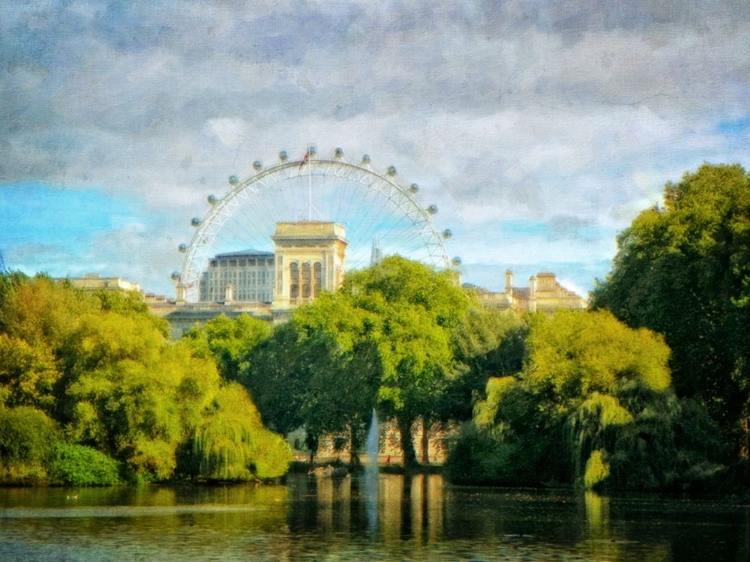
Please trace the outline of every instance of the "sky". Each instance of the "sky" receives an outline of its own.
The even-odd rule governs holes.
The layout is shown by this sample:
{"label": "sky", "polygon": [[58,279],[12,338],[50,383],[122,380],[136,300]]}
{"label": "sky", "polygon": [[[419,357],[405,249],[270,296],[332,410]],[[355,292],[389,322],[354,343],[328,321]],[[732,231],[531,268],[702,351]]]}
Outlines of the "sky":
{"label": "sky", "polygon": [[207,213],[206,194],[221,196],[230,188],[227,177],[250,178],[255,160],[272,164],[283,149],[295,160],[312,144],[322,156],[340,146],[355,164],[367,153],[373,170],[384,173],[391,164],[398,169],[398,182],[420,184],[419,204],[437,204],[434,227],[453,231],[446,252],[461,259],[462,280],[498,291],[503,290],[505,269],[513,269],[519,287],[538,271],[554,271],[562,283],[584,295],[610,271],[617,236],[641,211],[659,203],[664,186],[705,163],[750,163],[750,4],[744,0],[566,1],[526,0],[449,2],[428,0],[362,2],[281,0],[190,2],[0,1],[0,249],[7,269],[65,277],[95,273],[139,282],[145,291],[174,296],[170,272],[181,269],[183,257],[176,248],[192,238],[191,218]]}

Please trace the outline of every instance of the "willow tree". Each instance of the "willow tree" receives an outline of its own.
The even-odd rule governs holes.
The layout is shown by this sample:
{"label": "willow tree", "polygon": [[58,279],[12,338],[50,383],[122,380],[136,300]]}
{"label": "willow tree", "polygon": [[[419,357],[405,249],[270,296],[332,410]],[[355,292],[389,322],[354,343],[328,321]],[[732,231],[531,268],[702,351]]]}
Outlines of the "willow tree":
{"label": "willow tree", "polygon": [[[668,364],[669,350],[662,337],[646,329],[631,330],[608,312],[559,311],[552,317],[537,316],[533,319],[527,343],[528,357],[523,369],[516,377],[491,378],[487,387],[487,399],[476,404],[474,423],[485,438],[474,436],[474,445],[485,468],[490,464],[499,479],[512,483],[536,483],[553,480],[591,486],[602,485],[624,488],[654,488],[668,484],[677,474],[690,468],[691,456],[685,449],[692,445],[681,435],[680,428],[692,414],[683,410],[671,390]],[[501,462],[494,465],[493,448],[497,449]]]}
{"label": "willow tree", "polygon": [[196,476],[202,479],[215,480],[245,480],[274,478],[282,475],[287,471],[291,458],[291,452],[287,444],[280,436],[269,431],[262,425],[259,413],[247,394],[246,390],[237,383],[231,383],[224,386],[218,391],[201,424],[197,427],[194,435],[193,450],[198,468]]}
{"label": "willow tree", "polygon": [[690,397],[705,403],[740,457],[750,457],[750,332],[746,329],[750,321],[750,175],[739,165],[705,165],[693,173],[687,173],[680,182],[667,184],[664,190],[664,205],[644,211],[617,238],[618,249],[611,272],[593,291],[593,307],[608,309],[630,326],[649,328],[663,334],[672,351],[671,364],[675,388],[679,396]]}
{"label": "willow tree", "polygon": [[[99,460],[115,459],[131,479],[148,481],[172,479],[181,459],[179,453],[206,423],[206,418],[215,419],[236,402],[217,398],[226,394],[214,357],[200,357],[186,341],[169,342],[165,322],[151,315],[138,299],[114,293],[87,293],[43,276],[32,278],[15,275],[0,277],[0,408],[13,420],[29,424],[47,418],[61,440],[62,459],[55,472],[63,479],[91,481],[91,475],[73,474],[77,459],[95,459],[101,468],[113,464]],[[251,462],[255,474],[275,474],[277,463],[278,451],[270,444],[274,438],[255,439]],[[22,433],[14,459],[11,471],[39,460],[31,433]],[[248,408],[231,411],[236,424],[254,427],[254,434],[265,435],[247,393],[243,402]],[[92,454],[91,448],[105,456]],[[98,481],[112,481],[109,476]]]}

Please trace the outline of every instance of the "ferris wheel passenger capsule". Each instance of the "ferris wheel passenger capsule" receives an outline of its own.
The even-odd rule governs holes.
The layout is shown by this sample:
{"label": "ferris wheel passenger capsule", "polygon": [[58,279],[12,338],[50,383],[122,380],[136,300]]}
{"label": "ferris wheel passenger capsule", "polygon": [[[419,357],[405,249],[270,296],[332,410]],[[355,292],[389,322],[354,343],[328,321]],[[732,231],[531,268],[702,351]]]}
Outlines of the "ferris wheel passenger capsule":
{"label": "ferris wheel passenger capsule", "polygon": [[344,154],[343,150],[339,147],[337,147],[334,152],[334,154],[335,158],[339,159],[343,158]]}
{"label": "ferris wheel passenger capsule", "polygon": [[259,161],[257,160],[253,162],[253,167],[256,171],[260,171],[261,170],[263,166],[261,161]]}
{"label": "ferris wheel passenger capsule", "polygon": [[179,252],[184,253],[187,251],[187,244],[183,243],[181,243],[178,247]]}
{"label": "ferris wheel passenger capsule", "polygon": [[412,183],[409,189],[409,190],[412,194],[416,194],[419,190],[419,187],[417,183]]}
{"label": "ferris wheel passenger capsule", "polygon": [[397,172],[395,166],[389,166],[387,170],[387,174],[390,176],[395,176]]}
{"label": "ferris wheel passenger capsule", "polygon": [[445,229],[442,233],[443,238],[446,239],[446,240],[451,238],[452,236],[452,231],[449,229]]}
{"label": "ferris wheel passenger capsule", "polygon": [[200,226],[200,225],[202,221],[199,217],[193,217],[191,220],[191,226],[196,227]]}
{"label": "ferris wheel passenger capsule", "polygon": [[451,261],[453,265],[453,266],[458,267],[462,264],[462,260],[460,257],[456,256]]}
{"label": "ferris wheel passenger capsule", "polygon": [[308,153],[310,157],[312,157],[316,155],[317,151],[315,146],[313,145],[312,145],[308,147]]}
{"label": "ferris wheel passenger capsule", "polygon": [[217,200],[216,196],[212,194],[211,194],[207,196],[207,202],[212,206],[216,204]]}
{"label": "ferris wheel passenger capsule", "polygon": [[428,213],[432,214],[433,215],[437,213],[438,212],[438,208],[436,205],[432,204],[427,209]]}
{"label": "ferris wheel passenger capsule", "polygon": [[283,150],[279,152],[279,160],[282,162],[286,162],[288,159],[288,155],[286,151]]}
{"label": "ferris wheel passenger capsule", "polygon": [[229,175],[228,181],[230,185],[235,186],[239,183],[238,177],[235,175],[231,175],[230,177]]}
{"label": "ferris wheel passenger capsule", "polygon": [[180,272],[175,270],[175,271],[172,272],[170,276],[173,281],[179,281],[180,279]]}
{"label": "ferris wheel passenger capsule", "polygon": [[364,154],[362,158],[362,164],[365,165],[369,165],[371,161],[370,157],[368,154]]}

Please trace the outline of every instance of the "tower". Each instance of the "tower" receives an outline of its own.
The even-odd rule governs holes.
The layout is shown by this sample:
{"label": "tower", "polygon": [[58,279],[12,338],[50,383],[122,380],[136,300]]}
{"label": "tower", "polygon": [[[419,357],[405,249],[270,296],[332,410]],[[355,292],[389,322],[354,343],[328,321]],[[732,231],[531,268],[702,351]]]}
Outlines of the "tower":
{"label": "tower", "polygon": [[312,222],[277,223],[275,233],[272,239],[275,245],[275,284],[273,308],[277,310],[287,309],[316,298],[323,291],[335,291],[343,282],[344,265],[347,242],[344,227],[335,223],[311,221]]}

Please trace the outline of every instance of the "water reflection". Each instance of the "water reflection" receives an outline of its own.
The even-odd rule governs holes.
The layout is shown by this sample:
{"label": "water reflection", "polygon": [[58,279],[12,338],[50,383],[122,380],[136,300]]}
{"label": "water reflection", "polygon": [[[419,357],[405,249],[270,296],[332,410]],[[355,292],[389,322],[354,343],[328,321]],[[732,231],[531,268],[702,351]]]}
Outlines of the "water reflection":
{"label": "water reflection", "polygon": [[[750,509],[713,502],[636,496],[611,498],[569,491],[483,489],[447,486],[440,476],[420,475],[411,478],[381,474],[373,481],[364,476],[325,479],[292,474],[285,486],[159,487],[67,490],[63,489],[0,489],[0,560],[160,560],[177,559],[256,560],[399,559],[606,560],[616,561],[645,560],[750,560]],[[65,499],[78,491],[79,500]]]}

